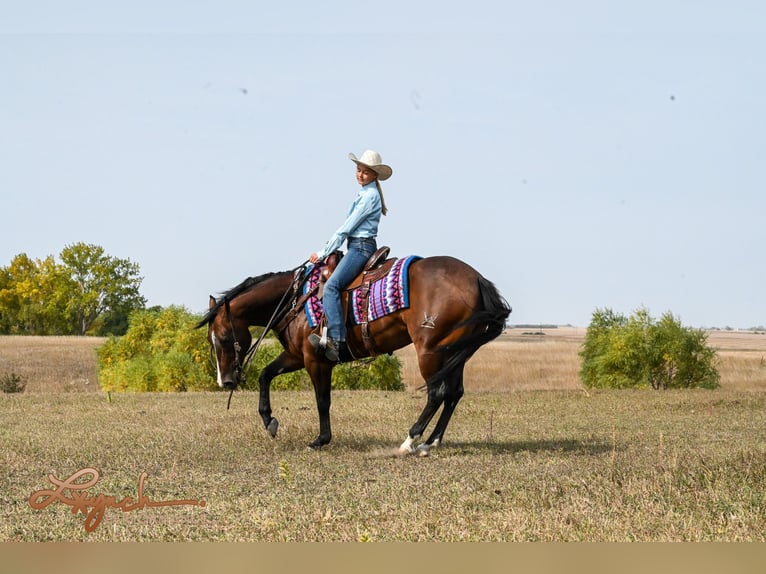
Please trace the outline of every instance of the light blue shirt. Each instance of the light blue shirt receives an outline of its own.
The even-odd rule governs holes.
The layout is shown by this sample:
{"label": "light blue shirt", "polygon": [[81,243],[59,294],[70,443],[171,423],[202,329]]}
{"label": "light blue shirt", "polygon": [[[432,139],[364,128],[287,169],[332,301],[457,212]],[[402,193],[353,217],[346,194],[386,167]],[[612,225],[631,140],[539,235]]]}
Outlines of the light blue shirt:
{"label": "light blue shirt", "polygon": [[347,218],[329,240],[323,249],[318,254],[320,260],[340,247],[348,237],[363,238],[376,237],[382,212],[382,205],[380,197],[375,181],[361,187],[356,198],[349,209]]}

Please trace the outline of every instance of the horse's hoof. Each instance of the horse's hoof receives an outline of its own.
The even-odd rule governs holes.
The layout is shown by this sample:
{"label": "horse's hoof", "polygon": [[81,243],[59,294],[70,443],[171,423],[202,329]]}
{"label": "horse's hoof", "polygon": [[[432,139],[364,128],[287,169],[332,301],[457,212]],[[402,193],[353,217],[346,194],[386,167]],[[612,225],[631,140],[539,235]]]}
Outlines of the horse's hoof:
{"label": "horse's hoof", "polygon": [[272,438],[276,438],[277,433],[279,424],[277,419],[276,418],[272,418],[266,428]]}
{"label": "horse's hoof", "polygon": [[319,437],[316,439],[308,445],[308,447],[314,450],[319,450],[323,447],[329,444],[330,440],[323,439]]}
{"label": "horse's hoof", "polygon": [[417,438],[409,437],[400,445],[398,452],[402,455],[406,455],[415,453],[415,447],[412,446],[415,442]]}
{"label": "horse's hoof", "polygon": [[431,445],[429,445],[424,443],[420,445],[415,450],[417,456],[422,457],[426,457],[430,455],[430,453]]}

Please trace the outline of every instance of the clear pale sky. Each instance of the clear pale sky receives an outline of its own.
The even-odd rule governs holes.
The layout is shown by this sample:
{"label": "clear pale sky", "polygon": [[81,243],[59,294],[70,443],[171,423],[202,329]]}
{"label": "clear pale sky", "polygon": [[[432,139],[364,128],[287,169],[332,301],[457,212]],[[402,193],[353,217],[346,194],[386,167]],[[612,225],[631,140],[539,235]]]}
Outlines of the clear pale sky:
{"label": "clear pale sky", "polygon": [[628,314],[643,306],[656,318],[668,310],[689,326],[747,328],[766,324],[764,245],[766,241],[766,3],[759,1],[656,1],[423,2],[85,1],[1,1],[0,9],[0,267],[22,252],[40,260],[77,241],[101,245],[109,255],[139,263],[148,305],[182,305],[195,312],[205,310],[208,298],[252,275],[294,268],[320,248],[342,221],[358,189],[347,153],[377,149],[395,173],[383,186],[390,212],[381,223],[378,244],[391,246],[393,255],[452,255],[465,260],[495,282],[514,308],[509,322],[587,325],[596,307]]}

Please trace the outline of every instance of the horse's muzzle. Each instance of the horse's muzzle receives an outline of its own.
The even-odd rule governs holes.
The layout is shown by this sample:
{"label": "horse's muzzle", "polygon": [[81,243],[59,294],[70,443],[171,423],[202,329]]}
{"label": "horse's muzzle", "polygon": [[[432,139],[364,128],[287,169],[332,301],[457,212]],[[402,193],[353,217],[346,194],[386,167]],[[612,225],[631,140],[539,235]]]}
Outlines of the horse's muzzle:
{"label": "horse's muzzle", "polygon": [[238,386],[236,382],[232,381],[225,381],[223,384],[223,388],[226,390],[236,390],[237,386]]}

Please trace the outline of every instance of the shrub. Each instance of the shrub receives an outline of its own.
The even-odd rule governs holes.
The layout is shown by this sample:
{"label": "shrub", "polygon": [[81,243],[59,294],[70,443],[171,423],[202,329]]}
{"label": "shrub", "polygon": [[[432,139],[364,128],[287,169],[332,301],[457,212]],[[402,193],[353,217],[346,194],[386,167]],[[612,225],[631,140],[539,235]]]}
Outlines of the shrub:
{"label": "shrub", "polygon": [[[370,389],[389,390],[404,390],[404,385],[401,379],[401,363],[398,358],[392,355],[381,355],[370,361],[361,361],[341,364],[333,368],[332,389],[361,390]],[[276,340],[267,338],[253,357],[246,371],[246,382],[243,387],[252,390],[258,390],[258,377],[263,369],[282,352],[282,348]],[[271,384],[271,390],[306,390],[312,388],[310,379],[305,369],[294,372],[282,374],[274,378]]]}
{"label": "shrub", "polygon": [[26,383],[21,376],[13,372],[4,374],[0,378],[0,389],[5,393],[22,393],[25,389]]}
{"label": "shrub", "polygon": [[[258,378],[262,370],[278,356],[283,350],[280,344],[272,337],[267,337],[261,344],[258,350],[252,358],[245,372],[245,383],[242,388],[253,390],[259,389]],[[311,383],[306,370],[302,369],[294,372],[281,374],[272,380],[271,385],[271,390],[305,390],[311,388]]]}
{"label": "shrub", "polygon": [[715,367],[716,351],[706,345],[707,337],[703,330],[685,328],[670,312],[663,315],[659,321],[654,320],[645,309],[640,309],[628,318],[609,309],[597,309],[593,314],[580,355],[582,359],[580,376],[585,386],[607,388],[650,387],[655,389],[678,388],[715,388],[719,386],[720,375]]}
{"label": "shrub", "polygon": [[[140,355],[112,363],[107,367],[99,366],[99,385],[105,391],[125,392],[129,391],[136,392],[156,391],[156,378],[154,372],[154,364],[150,357]],[[103,347],[97,351],[100,356]]]}
{"label": "shrub", "polygon": [[127,332],[123,337],[111,337],[98,350],[99,380],[101,388],[106,391],[166,391],[211,390],[216,389],[214,370],[210,364],[204,331],[192,329],[200,318],[181,307],[172,306],[164,309],[139,310],[131,315]]}
{"label": "shrub", "polygon": [[[200,319],[181,307],[169,307],[165,309],[143,309],[132,314],[126,334],[121,337],[110,337],[98,350],[99,382],[103,391],[131,391],[135,392],[217,390],[214,367],[210,360],[209,347],[204,330],[192,328]],[[343,364],[333,370],[333,389],[366,389],[405,390],[401,378],[401,364],[395,356],[382,355],[371,362]],[[243,389],[258,390],[258,377],[264,368],[282,352],[282,347],[271,334],[263,342],[246,367]],[[280,375],[273,380],[271,388],[275,390],[304,390],[312,387],[305,369],[294,372]],[[262,332],[262,328],[252,328],[254,340]]]}
{"label": "shrub", "polygon": [[366,361],[341,364],[333,370],[332,386],[336,389],[363,390],[375,389],[401,391],[405,389],[404,385],[401,379],[401,362],[395,355],[379,355],[372,361]]}

